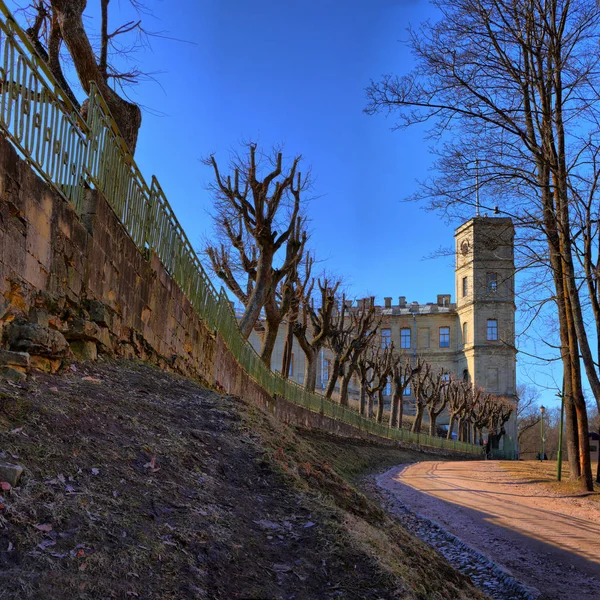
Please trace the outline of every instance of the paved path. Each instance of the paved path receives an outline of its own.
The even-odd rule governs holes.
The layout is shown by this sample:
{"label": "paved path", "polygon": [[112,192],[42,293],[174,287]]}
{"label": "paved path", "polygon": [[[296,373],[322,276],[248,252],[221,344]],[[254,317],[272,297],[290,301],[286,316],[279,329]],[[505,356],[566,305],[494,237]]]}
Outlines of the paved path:
{"label": "paved path", "polygon": [[600,599],[600,505],[585,498],[569,498],[553,495],[535,484],[513,478],[495,461],[472,462],[427,462],[396,466],[377,478],[378,485],[394,494],[400,502],[419,514],[432,520],[509,571],[522,582],[537,589],[547,598],[559,600]]}

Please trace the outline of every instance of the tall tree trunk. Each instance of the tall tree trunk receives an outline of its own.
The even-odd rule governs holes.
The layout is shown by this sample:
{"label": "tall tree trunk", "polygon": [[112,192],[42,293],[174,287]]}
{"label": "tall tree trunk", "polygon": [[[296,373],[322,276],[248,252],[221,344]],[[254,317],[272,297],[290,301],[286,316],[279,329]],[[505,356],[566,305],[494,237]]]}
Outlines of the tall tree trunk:
{"label": "tall tree trunk", "polygon": [[429,417],[430,421],[429,432],[430,436],[435,437],[437,432],[436,429],[436,425],[437,415],[434,410],[429,410]]}
{"label": "tall tree trunk", "polygon": [[374,415],[374,394],[370,391],[368,394],[368,417],[372,419]]}
{"label": "tall tree trunk", "polygon": [[279,327],[270,321],[266,321],[265,326],[265,332],[262,341],[260,356],[262,361],[271,369],[271,360],[277,337]]}
{"label": "tall tree trunk", "polygon": [[51,0],[51,5],[57,15],[62,38],[68,49],[83,90],[89,95],[91,81],[96,83],[110,111],[131,154],[134,154],[137,142],[138,132],[141,125],[141,111],[139,106],[123,99],[109,86],[97,63],[96,58],[83,24],[83,14],[88,0]]}
{"label": "tall tree trunk", "polygon": [[392,427],[398,427],[399,400],[402,396],[395,391],[392,396],[390,415],[389,426]]}
{"label": "tall tree trunk", "polygon": [[377,392],[378,399],[377,418],[376,416],[377,423],[382,423],[383,421],[384,408],[383,393],[383,389],[379,389]]}
{"label": "tall tree trunk", "polygon": [[328,399],[331,399],[340,373],[340,361],[338,356],[335,356],[333,361],[332,370],[327,386],[326,390],[325,395]]}
{"label": "tall tree trunk", "polygon": [[352,365],[348,365],[344,374],[342,380],[340,391],[340,403],[342,406],[349,407],[349,401],[348,397],[349,391],[349,386],[354,369],[353,370]]}
{"label": "tall tree trunk", "polygon": [[365,383],[361,383],[360,392],[360,406],[359,408],[361,416],[366,417],[368,416],[367,409],[367,386]]}
{"label": "tall tree trunk", "polygon": [[287,323],[286,329],[286,333],[283,350],[281,372],[283,377],[286,379],[290,376],[290,368],[292,367],[293,333],[294,325],[298,314],[294,315],[290,315],[290,318]]}
{"label": "tall tree trunk", "polygon": [[456,416],[453,412],[450,416],[450,418],[447,435],[447,439],[452,439],[452,434],[454,426],[456,420]]}
{"label": "tall tree trunk", "polygon": [[303,349],[305,356],[305,379],[304,383],[305,389],[309,392],[314,392],[316,387],[317,369],[317,364],[318,352],[311,348],[309,350]]}

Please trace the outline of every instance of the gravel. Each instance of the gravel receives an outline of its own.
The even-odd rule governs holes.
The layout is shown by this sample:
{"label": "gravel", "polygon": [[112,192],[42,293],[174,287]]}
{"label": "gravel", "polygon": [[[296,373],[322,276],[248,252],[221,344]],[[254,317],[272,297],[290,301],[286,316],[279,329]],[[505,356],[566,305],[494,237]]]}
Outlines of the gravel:
{"label": "gravel", "polygon": [[380,499],[384,508],[399,521],[401,525],[417,537],[434,548],[453,566],[462,573],[468,575],[476,586],[494,600],[533,600],[541,596],[539,591],[525,586],[516,579],[507,571],[464,543],[454,535],[446,531],[437,524],[425,517],[414,512],[400,502],[396,496],[391,492],[378,485],[377,478],[373,477],[364,482],[366,487],[375,493]]}

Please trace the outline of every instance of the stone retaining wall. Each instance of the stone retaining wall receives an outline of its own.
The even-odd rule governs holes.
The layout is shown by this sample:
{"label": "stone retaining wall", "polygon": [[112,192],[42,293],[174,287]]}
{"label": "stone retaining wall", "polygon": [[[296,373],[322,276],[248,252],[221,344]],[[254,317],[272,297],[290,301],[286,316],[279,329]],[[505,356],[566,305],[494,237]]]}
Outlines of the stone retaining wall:
{"label": "stone retaining wall", "polygon": [[380,443],[388,441],[270,395],[247,375],[233,357],[221,337],[208,329],[155,255],[145,256],[136,247],[102,196],[97,191],[87,190],[82,219],[78,218],[73,209],[21,159],[7,140],[0,137],[0,334],[2,341],[0,352],[0,375],[17,378],[24,377],[31,368],[56,371],[66,359],[94,360],[99,353],[153,361],[161,366],[201,380],[210,385],[263,407],[285,422],[346,437],[371,439]]}

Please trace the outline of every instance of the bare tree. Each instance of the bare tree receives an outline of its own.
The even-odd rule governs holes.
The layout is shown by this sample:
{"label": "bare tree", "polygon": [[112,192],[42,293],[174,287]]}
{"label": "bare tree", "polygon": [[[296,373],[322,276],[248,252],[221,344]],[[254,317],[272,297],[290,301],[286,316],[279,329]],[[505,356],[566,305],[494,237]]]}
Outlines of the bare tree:
{"label": "bare tree", "polygon": [[447,390],[449,384],[448,373],[443,368],[434,374],[430,374],[430,385],[426,399],[426,406],[429,418],[430,426],[430,436],[437,436],[437,419],[446,407],[448,401]]}
{"label": "bare tree", "polygon": [[[600,407],[600,378],[588,340],[573,255],[572,200],[582,171],[589,171],[589,155],[582,151],[582,140],[592,140],[591,147],[599,147],[597,96],[600,54],[596,51],[600,38],[600,10],[594,0],[562,0],[519,2],[508,0],[436,0],[443,17],[411,31],[410,43],[418,65],[412,72],[401,77],[388,76],[370,86],[368,112],[392,111],[399,116],[399,127],[430,121],[432,136],[446,136],[438,164],[440,176],[426,184],[419,196],[431,198],[431,204],[447,213],[458,212],[466,205],[472,205],[473,188],[482,180],[505,213],[546,243],[546,251],[539,256],[552,275],[559,324],[567,406],[572,406],[576,421],[571,431],[577,431],[582,482],[587,489],[592,489],[587,420],[579,362],[580,352],[596,401]],[[479,176],[475,185],[474,168]],[[597,181],[594,174],[587,181]]]}
{"label": "bare tree", "polygon": [[319,353],[325,345],[332,327],[332,320],[336,302],[336,294],[341,282],[324,277],[316,282],[319,288],[319,300],[316,306],[312,293],[314,285],[314,279],[312,279],[301,300],[300,315],[294,326],[294,334],[305,356],[305,375],[304,382],[306,391],[315,392],[317,371],[317,361]]}
{"label": "bare tree", "polygon": [[348,399],[348,388],[350,380],[356,369],[358,360],[377,332],[378,324],[373,303],[365,300],[356,307],[350,307],[346,301],[343,295],[339,309],[334,314],[333,324],[328,339],[328,343],[334,355],[331,374],[325,394],[327,398],[331,397],[340,375],[342,379],[340,390],[340,403],[347,407]]}
{"label": "bare tree", "polygon": [[245,307],[244,313],[239,323],[243,336],[249,336],[264,309],[267,323],[267,333],[263,339],[262,358],[269,366],[276,332],[292,301],[295,277],[304,253],[307,236],[304,218],[301,214],[301,195],[308,185],[308,178],[303,178],[298,168],[301,157],[297,155],[290,168],[284,169],[282,152],[275,152],[269,156],[261,156],[269,165],[269,172],[260,180],[258,173],[261,161],[254,143],[248,145],[248,157],[235,157],[229,165],[234,175],[222,176],[214,155],[204,161],[214,169],[215,182],[211,187],[214,198],[214,222],[216,236],[220,243],[208,242],[204,249],[214,272]]}
{"label": "bare tree", "polygon": [[421,365],[413,366],[409,358],[402,355],[398,355],[392,358],[391,378],[392,384],[392,396],[389,426],[396,428],[401,428],[403,420],[403,399],[405,391],[411,384],[415,376],[418,375]]}
{"label": "bare tree", "polygon": [[[109,59],[114,42],[120,36],[133,32],[143,33],[140,20],[128,22],[109,31],[109,0],[100,0],[101,10],[100,47],[98,54],[94,49],[84,23],[84,13],[88,0],[40,0],[30,7],[34,9],[33,22],[27,30],[27,34],[40,55],[47,63],[50,70],[76,107],[80,107],[76,96],[66,80],[63,71],[61,50],[65,45],[83,90],[89,96],[92,81],[96,83],[118,127],[130,153],[134,154],[142,118],[139,106],[116,92],[114,83],[135,82],[142,75],[137,68],[126,72],[120,71],[112,66]],[[88,102],[83,102],[82,111],[85,117]],[[133,0],[132,5],[140,7],[138,0]]]}

